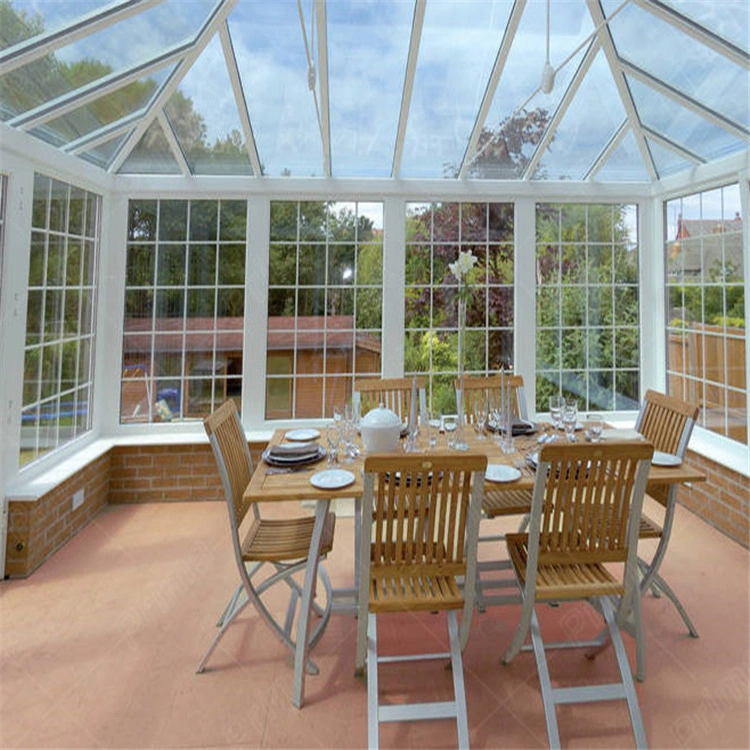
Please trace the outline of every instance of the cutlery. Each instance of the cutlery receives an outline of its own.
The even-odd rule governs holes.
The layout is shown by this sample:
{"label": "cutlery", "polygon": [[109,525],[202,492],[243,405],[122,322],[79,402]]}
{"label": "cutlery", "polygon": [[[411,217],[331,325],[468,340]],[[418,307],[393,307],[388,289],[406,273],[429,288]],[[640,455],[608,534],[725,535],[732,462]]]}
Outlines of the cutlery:
{"label": "cutlery", "polygon": [[292,473],[296,473],[307,472],[312,471],[312,468],[296,467],[271,467],[266,470],[266,475],[287,474]]}

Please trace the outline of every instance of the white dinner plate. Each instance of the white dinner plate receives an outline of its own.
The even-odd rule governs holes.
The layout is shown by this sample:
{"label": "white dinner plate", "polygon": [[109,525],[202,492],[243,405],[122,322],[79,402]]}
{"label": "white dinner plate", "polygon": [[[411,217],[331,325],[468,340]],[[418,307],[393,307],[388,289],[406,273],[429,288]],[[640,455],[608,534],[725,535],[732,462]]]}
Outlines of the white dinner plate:
{"label": "white dinner plate", "polygon": [[314,487],[322,489],[336,489],[345,487],[351,484],[355,481],[355,475],[351,472],[339,469],[331,469],[318,472],[310,477],[310,482]]}
{"label": "white dinner plate", "polygon": [[315,429],[296,429],[285,433],[285,439],[290,441],[299,442],[306,442],[316,440],[320,437],[320,432]]}
{"label": "white dinner plate", "polygon": [[680,465],[682,461],[678,456],[660,451],[654,451],[652,460],[652,464],[658,466],[663,466],[667,467]]}
{"label": "white dinner plate", "polygon": [[616,441],[621,440],[625,441],[630,440],[641,440],[642,438],[641,434],[634,429],[626,428],[606,428],[602,430],[602,440],[614,440]]}
{"label": "white dinner plate", "polygon": [[517,480],[522,475],[519,469],[503,464],[489,464],[486,469],[485,478],[490,481],[495,482],[509,482]]}

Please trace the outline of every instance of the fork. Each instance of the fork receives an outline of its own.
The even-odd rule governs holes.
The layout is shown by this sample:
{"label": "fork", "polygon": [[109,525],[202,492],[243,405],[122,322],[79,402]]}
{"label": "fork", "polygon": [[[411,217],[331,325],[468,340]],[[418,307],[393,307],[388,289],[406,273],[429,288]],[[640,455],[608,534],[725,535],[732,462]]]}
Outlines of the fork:
{"label": "fork", "polygon": [[266,475],[287,474],[291,473],[295,473],[308,472],[312,470],[311,468],[297,467],[270,467],[266,469]]}

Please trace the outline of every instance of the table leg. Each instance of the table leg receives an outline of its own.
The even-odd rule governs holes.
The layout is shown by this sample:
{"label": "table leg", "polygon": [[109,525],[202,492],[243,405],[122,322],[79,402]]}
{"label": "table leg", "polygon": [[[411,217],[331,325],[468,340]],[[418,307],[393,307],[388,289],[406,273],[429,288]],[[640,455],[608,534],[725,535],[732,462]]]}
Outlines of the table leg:
{"label": "table leg", "polygon": [[304,686],[305,668],[309,646],[308,639],[308,629],[315,590],[323,531],[330,503],[330,499],[322,499],[317,501],[315,511],[315,520],[305,572],[303,590],[299,614],[294,661],[294,678],[292,703],[298,708],[302,708],[304,701]]}

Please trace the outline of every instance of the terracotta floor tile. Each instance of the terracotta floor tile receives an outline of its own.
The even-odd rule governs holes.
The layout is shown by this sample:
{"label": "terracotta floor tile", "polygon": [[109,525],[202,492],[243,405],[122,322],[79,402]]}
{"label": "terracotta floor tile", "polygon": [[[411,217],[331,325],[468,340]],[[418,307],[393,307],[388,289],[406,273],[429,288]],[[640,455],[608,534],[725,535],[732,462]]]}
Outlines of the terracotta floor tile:
{"label": "terracotta floor tile", "polygon": [[[225,747],[308,748],[360,748],[367,744],[366,681],[353,675],[357,619],[335,614],[313,655],[321,673],[306,677],[306,706],[300,711],[291,706],[292,676],[290,653],[249,607],[237,618],[213,655],[204,674],[194,672],[213,635],[215,623],[236,584],[223,503],[121,506],[108,508],[27,580],[3,582],[1,589],[0,748],[189,748]],[[674,535],[662,572],[683,601],[701,635],[692,639],[668,599],[644,598],[643,617],[647,640],[647,680],[636,687],[651,747],[748,747],[748,552],[679,507]],[[508,667],[500,662],[515,630],[521,607],[512,605],[475,613],[464,658],[471,745],[486,748],[545,747],[547,737],[533,654],[522,651]],[[557,709],[563,747],[633,747],[626,706],[604,703]],[[416,665],[389,665],[381,671],[381,687],[390,700],[449,697],[451,675],[439,661]],[[382,648],[402,652],[412,647],[443,651],[446,645],[444,616],[425,614],[380,618],[379,637]],[[456,747],[455,725],[448,720],[383,726],[380,745],[393,748]],[[550,654],[551,679],[568,685],[584,678],[607,682],[617,671],[610,650],[590,661],[574,650]],[[601,625],[585,604],[540,608],[539,614],[546,639],[570,632],[594,635]],[[335,586],[352,585],[352,517],[338,518],[335,546],[325,565]],[[487,559],[498,548],[484,544],[479,555]],[[626,646],[633,664],[634,644],[626,637]]]}

